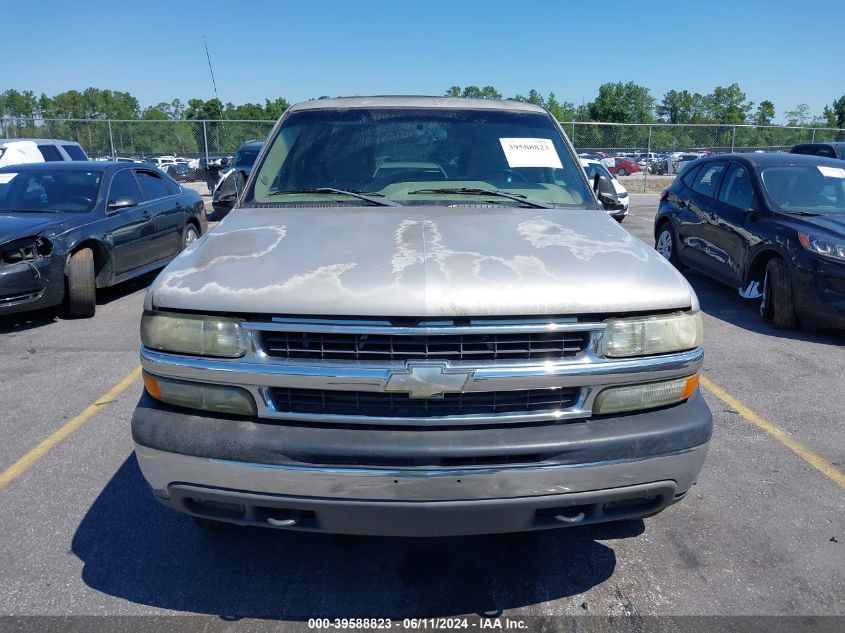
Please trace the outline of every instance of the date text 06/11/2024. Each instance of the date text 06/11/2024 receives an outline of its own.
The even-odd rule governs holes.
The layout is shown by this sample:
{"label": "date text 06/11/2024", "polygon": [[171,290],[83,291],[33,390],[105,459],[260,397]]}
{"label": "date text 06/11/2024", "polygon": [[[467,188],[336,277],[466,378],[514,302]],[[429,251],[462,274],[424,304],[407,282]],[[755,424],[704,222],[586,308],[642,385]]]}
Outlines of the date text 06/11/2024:
{"label": "date text 06/11/2024", "polygon": [[483,630],[526,630],[527,626],[524,620],[516,618],[485,618],[471,619],[464,617],[439,617],[437,618],[406,618],[401,621],[394,621],[388,618],[312,618],[308,620],[308,629],[351,630],[395,629],[408,630],[468,630],[472,629]]}

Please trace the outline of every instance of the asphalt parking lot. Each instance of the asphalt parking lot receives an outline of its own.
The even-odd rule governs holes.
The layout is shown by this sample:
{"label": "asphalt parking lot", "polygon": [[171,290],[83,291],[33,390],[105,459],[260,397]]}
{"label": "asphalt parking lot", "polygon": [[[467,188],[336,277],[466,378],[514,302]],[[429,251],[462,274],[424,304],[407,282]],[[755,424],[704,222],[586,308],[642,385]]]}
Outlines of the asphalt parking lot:
{"label": "asphalt parking lot", "polygon": [[[698,483],[684,501],[650,520],[528,534],[428,540],[343,537],[236,528],[214,536],[157,503],[145,486],[132,452],[128,421],[142,388],[137,373],[138,324],[144,292],[152,276],[103,292],[94,320],[67,321],[50,313],[0,320],[0,535],[0,615],[208,614],[230,618],[276,618],[301,621],[316,617],[420,617],[486,613],[640,615],[845,615],[845,386],[845,332],[778,332],[759,320],[756,303],[741,300],[734,291],[689,273],[705,314],[706,352],[704,394],[714,414],[715,428],[710,454]],[[633,195],[632,212],[622,226],[649,243],[657,195]]]}

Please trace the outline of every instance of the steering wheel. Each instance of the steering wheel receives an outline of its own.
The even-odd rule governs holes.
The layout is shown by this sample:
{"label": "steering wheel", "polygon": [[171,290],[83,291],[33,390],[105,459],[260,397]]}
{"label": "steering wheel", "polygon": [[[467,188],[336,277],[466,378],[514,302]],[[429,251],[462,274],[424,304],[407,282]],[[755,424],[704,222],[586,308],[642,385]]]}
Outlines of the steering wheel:
{"label": "steering wheel", "polygon": [[501,168],[487,172],[481,176],[480,180],[486,180],[486,177],[495,175],[504,174],[506,178],[505,182],[510,183],[515,181],[526,182],[530,181],[522,174],[510,168]]}
{"label": "steering wheel", "polygon": [[93,204],[93,200],[87,197],[79,195],[81,196],[75,196],[68,199],[67,202],[70,203],[81,201],[81,205],[82,204],[86,206]]}

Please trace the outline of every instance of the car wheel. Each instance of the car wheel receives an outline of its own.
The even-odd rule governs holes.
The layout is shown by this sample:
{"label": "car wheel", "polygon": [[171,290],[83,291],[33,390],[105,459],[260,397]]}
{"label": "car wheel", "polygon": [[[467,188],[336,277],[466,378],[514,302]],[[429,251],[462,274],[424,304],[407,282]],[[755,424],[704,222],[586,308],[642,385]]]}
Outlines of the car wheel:
{"label": "car wheel", "polygon": [[673,231],[670,223],[667,221],[662,224],[658,232],[655,242],[655,249],[659,253],[677,268],[680,269],[682,265],[678,253]]}
{"label": "car wheel", "polygon": [[198,239],[199,239],[199,234],[195,226],[189,223],[186,227],[184,231],[183,238],[183,248],[186,248]]}
{"label": "car wheel", "polygon": [[771,324],[777,329],[794,329],[799,324],[794,307],[794,297],[789,273],[786,262],[779,257],[775,257],[767,263],[763,286],[762,300],[760,306],[760,312],[763,319]]}
{"label": "car wheel", "polygon": [[93,252],[90,248],[84,248],[71,255],[68,262],[67,285],[67,312],[70,317],[90,317],[95,314],[96,302],[95,267]]}
{"label": "car wheel", "polygon": [[624,176],[628,174],[624,168],[620,168],[617,172],[618,177],[619,176]]}

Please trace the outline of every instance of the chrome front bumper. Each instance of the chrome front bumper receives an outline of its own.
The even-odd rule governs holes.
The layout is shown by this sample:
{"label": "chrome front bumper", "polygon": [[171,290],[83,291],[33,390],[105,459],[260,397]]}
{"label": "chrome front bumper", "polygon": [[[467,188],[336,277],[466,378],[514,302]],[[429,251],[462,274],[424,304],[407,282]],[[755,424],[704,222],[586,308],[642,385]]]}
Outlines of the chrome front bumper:
{"label": "chrome front bumper", "polygon": [[418,469],[334,467],[275,465],[240,462],[198,457],[161,451],[136,444],[136,455],[143,474],[157,497],[167,499],[171,485],[185,483],[211,488],[232,489],[262,494],[337,499],[417,502],[422,501],[464,501],[515,498],[565,494],[621,487],[666,480],[674,481],[679,492],[686,492],[694,482],[703,465],[707,451],[707,444],[673,454],[644,458],[566,465],[501,466],[492,468]]}
{"label": "chrome front bumper", "polygon": [[653,516],[684,496],[703,465],[707,444],[681,453],[647,459],[568,466],[423,471],[273,466],[222,461],[166,453],[137,446],[139,465],[163,504],[193,516],[242,525],[302,531],[366,535],[433,537],[513,532],[555,528]]}

